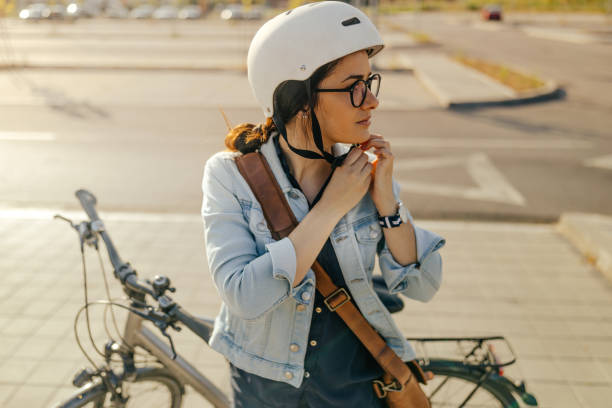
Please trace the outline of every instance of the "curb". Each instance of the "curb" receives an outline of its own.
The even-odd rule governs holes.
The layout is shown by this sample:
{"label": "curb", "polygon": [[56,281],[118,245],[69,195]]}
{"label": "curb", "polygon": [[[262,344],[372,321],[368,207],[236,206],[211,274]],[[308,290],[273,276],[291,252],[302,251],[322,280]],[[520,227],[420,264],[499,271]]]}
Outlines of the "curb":
{"label": "curb", "polygon": [[566,94],[564,88],[553,81],[548,81],[546,85],[533,91],[525,92],[514,98],[495,100],[468,102],[449,102],[448,109],[456,110],[467,109],[474,109],[486,107],[505,106],[517,106],[548,101],[552,100],[563,99]]}
{"label": "curb", "polygon": [[574,213],[566,213],[561,216],[556,228],[558,232],[571,242],[587,259],[591,263],[612,283],[612,217],[596,214]]}
{"label": "curb", "polygon": [[[517,106],[565,98],[566,93],[562,86],[551,80],[547,81],[544,86],[533,90],[520,93],[513,96],[503,97],[499,99],[481,100],[454,102],[438,85],[436,81],[431,79],[422,69],[409,63],[403,63],[402,71],[411,72],[424,88],[430,92],[438,102],[442,108],[451,110],[474,109],[485,107],[504,106]],[[466,66],[461,66],[473,72],[485,82],[489,82],[496,85],[504,85],[485,74]]]}
{"label": "curb", "polygon": [[[451,110],[474,109],[486,107],[523,105],[565,98],[566,93],[563,88],[553,81],[548,81],[544,87],[529,92],[525,92],[518,96],[494,100],[487,100],[463,102],[454,102],[424,73],[416,67],[404,64],[399,64],[385,67],[385,63],[373,63],[373,67],[382,71],[395,72],[400,72],[414,75],[417,80],[435,97],[442,108]],[[246,64],[219,64],[207,66],[187,65],[155,65],[115,65],[111,64],[103,65],[77,65],[16,63],[8,64],[0,64],[0,71],[21,69],[40,70],[81,70],[104,71],[163,71],[208,72],[232,71],[240,73],[246,73]],[[492,78],[486,77],[491,81],[496,82]]]}
{"label": "curb", "polygon": [[[461,102],[454,102],[443,91],[439,89],[435,82],[417,68],[413,67],[412,69],[417,80],[436,98],[442,107],[451,110],[474,109],[499,106],[517,106],[559,99],[563,99],[566,94],[564,89],[554,81],[550,80],[542,87],[531,91],[524,92],[514,97],[498,99]],[[488,81],[501,84],[493,79],[478,71],[472,70],[483,76]]]}

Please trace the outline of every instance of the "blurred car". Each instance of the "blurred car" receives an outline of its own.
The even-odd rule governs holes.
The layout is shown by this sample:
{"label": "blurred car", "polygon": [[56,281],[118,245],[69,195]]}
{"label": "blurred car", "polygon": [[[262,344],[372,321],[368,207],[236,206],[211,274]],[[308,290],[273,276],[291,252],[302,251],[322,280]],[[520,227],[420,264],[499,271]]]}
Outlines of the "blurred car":
{"label": "blurred car", "polygon": [[47,4],[41,3],[35,3],[30,5],[26,8],[21,10],[19,13],[19,18],[26,20],[38,20],[46,18],[45,14],[47,14],[49,8]]}
{"label": "blurred car", "polygon": [[124,6],[116,5],[112,5],[105,10],[105,16],[109,18],[125,18],[129,17],[129,11]]}
{"label": "blurred car", "polygon": [[255,20],[263,18],[263,13],[261,9],[253,6],[248,8],[241,5],[232,4],[228,6],[221,11],[221,18],[225,20]]}
{"label": "blurred car", "polygon": [[493,4],[489,4],[484,6],[481,11],[481,16],[483,20],[492,20],[501,21],[502,19],[502,9],[500,5]]}
{"label": "blurred car", "polygon": [[67,17],[75,19],[78,18],[87,18],[94,17],[100,14],[100,9],[90,3],[85,3],[81,4],[77,3],[70,3],[66,8],[66,13]]}
{"label": "blurred car", "polygon": [[135,8],[130,11],[129,16],[130,18],[139,19],[144,19],[151,18],[153,13],[155,10],[154,6],[148,5],[142,5]]}
{"label": "blurred car", "polygon": [[152,13],[152,18],[157,19],[176,19],[178,16],[178,9],[174,6],[170,5],[166,5],[158,8]]}
{"label": "blurred car", "polygon": [[66,17],[66,8],[62,5],[56,4],[58,5],[52,5],[47,7],[43,12],[43,18],[52,19],[62,19]]}
{"label": "blurred car", "polygon": [[197,19],[201,17],[202,15],[202,9],[200,6],[196,5],[188,5],[181,8],[178,13],[178,18],[181,19]]}

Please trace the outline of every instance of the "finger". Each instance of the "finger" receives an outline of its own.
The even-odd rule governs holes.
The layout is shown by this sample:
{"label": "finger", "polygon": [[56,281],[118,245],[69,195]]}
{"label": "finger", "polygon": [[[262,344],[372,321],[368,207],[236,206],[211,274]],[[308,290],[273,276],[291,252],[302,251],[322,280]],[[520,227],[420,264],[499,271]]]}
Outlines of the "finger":
{"label": "finger", "polygon": [[366,151],[367,151],[373,148],[385,148],[390,150],[391,148],[390,143],[382,140],[377,140],[379,141],[373,141],[367,145],[364,149],[361,150]]}
{"label": "finger", "polygon": [[380,149],[377,149],[373,152],[376,156],[386,158],[391,158],[393,157],[393,153],[389,150],[384,148]]}
{"label": "finger", "polygon": [[387,141],[383,139],[372,139],[370,141],[369,140],[368,149],[372,147],[379,148],[383,147],[389,149],[390,149],[390,143]]}
{"label": "finger", "polygon": [[434,373],[431,371],[427,371],[425,372],[426,378],[428,381],[433,379],[434,377]]}
{"label": "finger", "polygon": [[374,169],[373,163],[369,162],[367,162],[360,171],[360,175],[365,176],[366,173],[371,175],[373,173],[373,169]]}
{"label": "finger", "polygon": [[377,139],[381,139],[384,138],[380,135],[376,134],[371,134],[369,139],[365,142],[360,145],[360,148],[363,150],[368,150],[370,147],[370,142],[373,140]]}
{"label": "finger", "polygon": [[361,170],[368,162],[368,157],[366,154],[362,153],[361,152],[361,156],[351,165],[359,170]]}
{"label": "finger", "polygon": [[343,166],[351,166],[360,156],[364,154],[362,150],[353,147],[347,155],[345,159],[344,158]]}

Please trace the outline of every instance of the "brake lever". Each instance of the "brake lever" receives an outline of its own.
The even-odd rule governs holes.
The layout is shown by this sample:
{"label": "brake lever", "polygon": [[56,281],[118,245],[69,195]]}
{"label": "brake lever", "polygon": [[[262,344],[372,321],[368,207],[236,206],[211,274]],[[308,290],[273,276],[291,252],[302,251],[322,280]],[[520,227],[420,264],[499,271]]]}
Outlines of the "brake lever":
{"label": "brake lever", "polygon": [[98,250],[99,246],[98,232],[104,230],[103,224],[95,222],[93,223],[87,221],[83,221],[78,224],[74,224],[72,220],[58,214],[53,217],[56,218],[61,219],[69,223],[72,228],[76,230],[79,236],[80,246],[81,252],[83,253],[85,244]]}
{"label": "brake lever", "polygon": [[166,332],[166,328],[160,328],[160,330],[165,337],[168,338],[172,352],[173,353],[172,360],[175,360],[177,356],[173,341],[170,335]]}

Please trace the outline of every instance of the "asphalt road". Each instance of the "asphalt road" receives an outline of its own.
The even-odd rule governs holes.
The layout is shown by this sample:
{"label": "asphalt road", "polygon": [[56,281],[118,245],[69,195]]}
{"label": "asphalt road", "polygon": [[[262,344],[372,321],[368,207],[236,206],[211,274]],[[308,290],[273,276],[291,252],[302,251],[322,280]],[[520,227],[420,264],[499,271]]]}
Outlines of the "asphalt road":
{"label": "asphalt road", "polygon": [[[396,175],[403,188],[403,199],[416,217],[432,218],[553,221],[566,210],[612,214],[612,140],[612,97],[609,68],[612,57],[609,44],[597,43],[579,45],[531,37],[511,27],[497,31],[482,30],[466,23],[427,24],[427,32],[449,50],[465,47],[470,53],[520,67],[566,84],[566,99],[524,106],[455,111],[436,108],[432,97],[410,77],[396,77],[390,88],[398,102],[376,112],[371,130],[389,138],[396,156]],[[84,186],[98,195],[103,210],[198,213],[201,199],[200,181],[205,160],[222,147],[226,128],[217,106],[223,106],[232,123],[261,121],[263,115],[251,104],[244,74],[228,72],[50,70],[8,71],[0,73],[0,206],[26,208],[78,208],[72,192]],[[137,43],[149,40],[164,53],[158,25],[148,30],[141,24]],[[176,54],[188,59],[195,34],[188,36],[189,47],[166,45]],[[37,38],[29,28],[12,36],[13,41]],[[60,50],[75,49],[69,36],[61,36]],[[212,44],[210,57],[221,46]],[[27,45],[37,53],[37,44]],[[133,53],[138,54],[139,46],[133,46]],[[481,47],[484,40],[492,46]],[[202,41],[218,42],[208,37]],[[106,53],[106,46],[97,47]]]}

